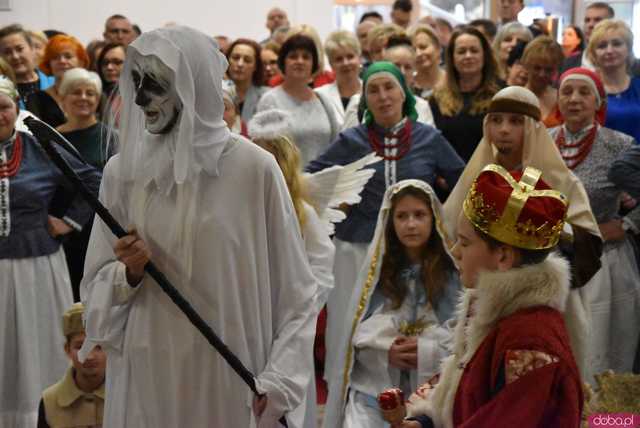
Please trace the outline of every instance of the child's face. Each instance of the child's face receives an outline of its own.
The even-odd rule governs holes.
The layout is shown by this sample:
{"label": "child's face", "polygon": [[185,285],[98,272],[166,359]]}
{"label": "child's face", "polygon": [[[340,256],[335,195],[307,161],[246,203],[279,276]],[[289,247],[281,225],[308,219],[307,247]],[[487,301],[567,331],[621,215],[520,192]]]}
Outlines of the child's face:
{"label": "child's face", "polygon": [[515,155],[519,153],[521,158],[523,149],[524,137],[525,118],[522,114],[508,113],[501,113],[490,113],[487,126],[488,137],[491,142],[502,155],[507,156]]}
{"label": "child's face", "polygon": [[422,200],[410,195],[406,195],[396,202],[393,217],[394,229],[399,240],[407,251],[416,250],[420,249],[425,246],[429,239],[432,231],[433,223],[433,215],[429,206]]}
{"label": "child's face", "polygon": [[464,287],[469,288],[475,288],[479,272],[484,271],[493,271],[498,269],[500,257],[499,251],[492,251],[489,246],[476,231],[471,223],[462,212],[458,220],[457,234],[458,232],[457,240],[452,250],[452,254],[455,258],[456,264],[459,270],[460,279]]}
{"label": "child's face", "polygon": [[88,355],[84,363],[81,363],[78,359],[78,352],[84,343],[85,337],[85,333],[79,333],[73,335],[65,347],[65,350],[68,356],[71,360],[76,373],[86,377],[99,377],[104,379],[106,366],[106,355],[100,346],[96,346]]}

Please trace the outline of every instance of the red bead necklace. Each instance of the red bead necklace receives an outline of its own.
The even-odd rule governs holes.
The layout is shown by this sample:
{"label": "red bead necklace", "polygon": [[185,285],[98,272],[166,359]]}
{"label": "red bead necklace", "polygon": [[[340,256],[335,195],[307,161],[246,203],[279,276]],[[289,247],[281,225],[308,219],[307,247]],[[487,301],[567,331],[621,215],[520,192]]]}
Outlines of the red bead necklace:
{"label": "red bead necklace", "polygon": [[[583,161],[590,152],[596,136],[598,128],[597,124],[594,124],[593,128],[589,131],[585,137],[574,143],[570,144],[566,142],[564,127],[561,128],[556,138],[555,142],[568,168],[573,170],[576,167]],[[577,153],[573,155],[565,155],[562,149],[577,149],[578,149]]]}
{"label": "red bead necklace", "polygon": [[18,170],[19,170],[22,158],[22,143],[20,135],[18,133],[14,142],[13,152],[11,157],[8,161],[0,163],[0,178],[4,178],[11,177],[17,174]]}
{"label": "red bead necklace", "polygon": [[[385,134],[385,137],[391,139],[397,139],[397,143],[385,145],[384,143],[373,129],[373,126],[369,126],[368,129],[369,142],[373,150],[384,159],[395,161],[401,159],[410,150],[411,144],[410,135],[411,137],[411,121],[407,119],[403,127],[396,134]],[[397,154],[393,156],[389,155],[385,155],[385,150],[391,150],[393,149],[398,149]]]}

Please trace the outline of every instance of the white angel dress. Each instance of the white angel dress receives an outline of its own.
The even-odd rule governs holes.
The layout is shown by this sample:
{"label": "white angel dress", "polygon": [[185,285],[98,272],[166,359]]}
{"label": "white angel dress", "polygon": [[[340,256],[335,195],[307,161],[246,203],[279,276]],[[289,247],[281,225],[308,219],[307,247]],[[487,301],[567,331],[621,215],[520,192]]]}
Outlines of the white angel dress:
{"label": "white angel dress", "polygon": [[[447,282],[441,295],[437,298],[435,307],[428,301],[422,279],[420,266],[406,266],[396,280],[406,283],[408,292],[399,308],[393,308],[391,301],[382,294],[379,283],[382,262],[386,249],[384,232],[390,219],[391,197],[401,189],[411,186],[421,190],[429,196],[435,217],[433,232],[441,236],[443,244],[447,242],[441,215],[441,206],[435,194],[429,185],[419,180],[402,180],[386,191],[378,219],[373,241],[369,246],[365,262],[362,266],[346,314],[349,324],[345,326],[335,360],[342,362],[341,369],[333,372],[329,384],[329,393],[323,427],[366,428],[385,428],[389,426],[383,419],[376,400],[377,395],[385,389],[392,387],[400,387],[408,397],[412,391],[437,373],[442,359],[448,356],[453,345],[452,340],[454,311],[460,290],[456,268],[447,274]],[[418,337],[418,370],[402,370],[389,365],[389,350],[394,340],[401,335]]]}
{"label": "white angel dress", "polygon": [[[313,174],[304,174],[303,179],[307,198],[311,204],[304,202],[306,218],[302,231],[306,254],[313,274],[317,283],[317,292],[315,298],[315,305],[316,315],[322,310],[334,285],[333,271],[335,250],[331,237],[334,231],[334,224],[343,220],[347,216],[337,208],[343,204],[352,204],[360,202],[360,193],[375,171],[364,167],[381,160],[374,152],[359,160],[344,166],[335,166]],[[313,428],[317,426],[316,387],[315,378],[310,377],[306,397],[303,404],[290,414],[290,418],[299,422],[299,425],[305,428]],[[313,365],[313,355],[309,355],[311,359]]]}

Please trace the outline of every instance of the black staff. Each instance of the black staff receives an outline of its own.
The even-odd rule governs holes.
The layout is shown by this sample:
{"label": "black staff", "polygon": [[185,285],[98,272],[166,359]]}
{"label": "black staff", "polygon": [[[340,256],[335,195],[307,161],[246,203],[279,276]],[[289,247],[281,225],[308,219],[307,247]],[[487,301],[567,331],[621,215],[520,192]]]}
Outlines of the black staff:
{"label": "black staff", "polygon": [[[32,117],[24,118],[24,123],[31,131],[54,164],[61,170],[96,213],[110,229],[116,237],[121,238],[128,234],[122,227],[103,204],[98,199],[84,184],[79,177],[50,141],[55,141],[66,147],[73,147],[67,140],[54,129],[47,124]],[[143,268],[187,317],[196,328],[227,362],[257,396],[263,396],[256,389],[255,377],[243,364],[239,359],[226,345],[190,304],[170,282],[166,277],[150,260]],[[286,427],[286,422],[283,416],[279,422]],[[73,154],[79,156],[77,152]]]}

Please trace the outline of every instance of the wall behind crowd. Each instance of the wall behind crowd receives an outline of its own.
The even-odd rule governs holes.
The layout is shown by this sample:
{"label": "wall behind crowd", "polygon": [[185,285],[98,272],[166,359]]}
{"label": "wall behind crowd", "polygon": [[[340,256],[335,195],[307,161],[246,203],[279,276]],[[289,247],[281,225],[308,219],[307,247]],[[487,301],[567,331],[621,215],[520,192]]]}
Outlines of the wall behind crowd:
{"label": "wall behind crowd", "polygon": [[287,0],[186,0],[157,2],[152,0],[139,0],[135,2],[124,0],[97,1],[93,0],[13,0],[11,11],[0,11],[0,22],[4,25],[17,22],[30,29],[41,30],[53,28],[73,34],[85,43],[96,38],[101,38],[105,19],[116,12],[130,18],[132,22],[139,25],[144,31],[162,26],[170,21],[191,26],[212,35],[224,34],[233,39],[241,36],[261,40],[267,37],[268,31],[265,27],[265,16],[271,7],[278,6],[286,10],[292,23],[307,23],[316,28],[324,39],[332,29],[333,22],[332,17],[333,1]]}

